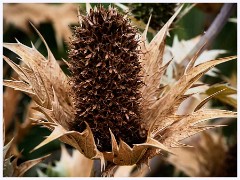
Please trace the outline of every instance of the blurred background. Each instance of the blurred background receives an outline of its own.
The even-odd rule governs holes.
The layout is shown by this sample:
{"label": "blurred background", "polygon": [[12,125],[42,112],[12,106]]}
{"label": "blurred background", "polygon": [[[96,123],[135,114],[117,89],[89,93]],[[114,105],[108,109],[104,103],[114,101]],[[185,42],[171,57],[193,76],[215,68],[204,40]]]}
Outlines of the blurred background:
{"label": "blurred background", "polygon": [[[86,4],[78,4],[29,4],[26,3],[22,4],[3,4],[3,42],[15,43],[16,39],[27,46],[31,46],[31,41],[44,56],[47,56],[47,51],[39,37],[30,24],[30,21],[36,27],[45,39],[49,47],[62,68],[67,73],[69,72],[61,59],[67,60],[68,42],[71,37],[71,27],[77,24],[78,20],[77,15],[77,7],[81,13],[85,14]],[[33,112],[31,110],[31,101],[29,97],[21,93],[8,88],[4,87],[4,114],[6,133],[6,143],[15,136],[16,146],[14,150],[16,156],[21,152],[19,163],[51,153],[53,154],[44,162],[49,167],[38,165],[29,170],[24,176],[44,176],[35,169],[39,169],[49,176],[62,176],[58,171],[51,168],[56,160],[59,160],[61,152],[60,141],[56,140],[37,150],[31,153],[28,153],[45,138],[50,133],[47,129],[31,125],[29,118]],[[210,4],[184,4],[184,10],[193,6],[185,15],[175,20],[171,28],[170,35],[166,41],[167,45],[171,47],[176,35],[179,41],[187,41],[204,34],[220,11],[223,4],[220,3]],[[178,4],[151,3],[147,4],[141,3],[128,3],[124,4],[112,4],[122,12],[129,10],[129,15],[133,24],[138,27],[142,33],[152,12],[152,17],[148,34],[149,41],[173,14],[178,6]],[[208,48],[208,50],[217,49],[226,51],[217,57],[223,57],[233,55],[237,55],[237,6],[233,11],[229,20]],[[231,90],[236,92],[237,70],[237,61],[231,61],[217,66],[219,72],[214,76],[204,76],[202,81],[210,85],[226,82],[231,86]],[[146,176],[160,176],[165,177],[178,176],[187,176],[191,175],[187,171],[181,170],[176,170],[177,165],[158,157],[153,162],[152,171],[144,174]],[[226,146],[234,146],[237,141],[237,120],[231,120],[226,122],[228,126],[221,129],[221,134],[226,140]],[[229,99],[213,98],[211,106],[236,111],[236,106],[237,100]],[[14,76],[14,71],[3,61],[3,79],[9,79]],[[3,54],[18,63],[20,62],[14,53],[4,48]],[[235,158],[230,162],[236,162],[236,151]],[[110,4],[102,4],[106,7]],[[71,147],[66,146],[70,151]],[[97,5],[93,3],[92,6]]]}

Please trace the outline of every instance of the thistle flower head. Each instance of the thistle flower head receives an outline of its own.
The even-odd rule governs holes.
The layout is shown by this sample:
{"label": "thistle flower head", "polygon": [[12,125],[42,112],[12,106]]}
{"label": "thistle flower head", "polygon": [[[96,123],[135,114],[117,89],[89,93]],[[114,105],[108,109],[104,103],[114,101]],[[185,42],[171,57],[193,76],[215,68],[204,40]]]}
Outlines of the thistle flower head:
{"label": "thistle flower head", "polygon": [[132,26],[127,18],[120,14],[114,8],[104,9],[101,5],[92,11],[92,8],[87,16],[81,16],[81,25],[76,27],[74,31],[74,36],[71,42],[71,48],[69,54],[70,61],[69,66],[72,76],[71,80],[72,82],[74,105],[76,112],[74,121],[70,128],[81,132],[86,128],[85,121],[89,124],[94,136],[95,142],[97,142],[97,146],[100,151],[111,151],[111,138],[109,130],[110,128],[119,143],[120,138],[131,146],[134,144],[145,142],[147,135],[147,131],[141,119],[140,105],[139,105],[141,95],[138,88],[143,84],[139,74],[141,67],[138,54],[138,41],[136,37],[137,30]]}
{"label": "thistle flower head", "polygon": [[106,170],[107,174],[111,172],[112,168],[117,165],[128,165],[148,163],[149,159],[159,154],[162,150],[171,152],[171,148],[185,146],[180,141],[199,132],[216,127],[216,125],[208,125],[202,126],[198,124],[209,119],[224,117],[229,118],[237,116],[235,112],[213,109],[202,109],[205,99],[190,114],[177,115],[178,108],[184,100],[192,95],[187,93],[198,79],[210,69],[216,65],[236,58],[235,56],[212,60],[194,66],[195,56],[190,62],[182,76],[172,85],[168,89],[161,86],[161,80],[170,62],[163,65],[163,55],[166,36],[170,25],[181,9],[180,7],[176,12],[156,35],[149,44],[146,37],[149,22],[139,42],[136,38],[137,30],[132,26],[126,17],[120,14],[113,8],[105,9],[100,6],[93,10],[91,9],[86,16],[79,15],[80,25],[75,28],[69,52],[69,68],[71,72],[70,78],[64,74],[40,33],[36,30],[48,49],[48,59],[44,58],[34,47],[30,48],[20,43],[4,43],[5,47],[18,54],[27,67],[20,67],[5,56],[4,60],[19,74],[19,80],[5,80],[4,85],[23,91],[31,97],[37,104],[36,110],[46,115],[46,121],[35,119],[34,123],[45,126],[53,132],[40,144],[35,149],[40,147],[55,139],[59,139],[77,149],[89,159],[100,159],[102,170],[106,161],[110,162]]}

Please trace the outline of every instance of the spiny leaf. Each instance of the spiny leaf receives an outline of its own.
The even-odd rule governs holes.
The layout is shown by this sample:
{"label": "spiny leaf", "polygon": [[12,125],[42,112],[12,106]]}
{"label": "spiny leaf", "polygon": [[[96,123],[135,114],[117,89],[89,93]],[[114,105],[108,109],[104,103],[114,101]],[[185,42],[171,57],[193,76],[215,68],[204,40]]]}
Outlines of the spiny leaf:
{"label": "spiny leaf", "polygon": [[40,105],[39,104],[36,108],[35,106],[34,109],[42,113],[47,117],[49,122],[53,122],[59,124],[64,127],[64,128],[68,130],[69,128],[68,122],[70,122],[73,118],[73,116],[69,114],[67,114],[66,110],[60,105],[57,97],[55,93],[54,89],[52,89],[53,94],[53,98],[51,104],[51,109],[46,108]]}
{"label": "spiny leaf", "polygon": [[183,115],[181,120],[175,122],[167,128],[162,132],[158,132],[163,136],[160,138],[164,140],[163,144],[169,147],[170,146],[171,147],[174,143],[184,139],[204,130],[216,127],[220,127],[221,125],[220,126],[214,125],[209,125],[201,126],[196,124],[198,124],[205,121],[210,119],[221,118],[234,118],[238,115],[236,114],[238,113],[224,110],[212,109],[201,109],[189,115]]}
{"label": "spiny leaf", "polygon": [[183,6],[181,6],[158,33],[157,34],[152,41],[148,44],[146,43],[142,44],[142,53],[141,57],[143,66],[142,75],[144,76],[143,81],[146,85],[141,88],[142,95],[145,100],[144,104],[150,105],[153,103],[150,103],[152,100],[157,98],[157,96],[159,88],[161,78],[164,72],[164,71],[169,64],[168,63],[164,66],[162,66],[162,59],[164,51],[165,43],[165,39],[168,32],[168,29],[170,25],[174,19],[180,11],[182,7]]}
{"label": "spiny leaf", "polygon": [[35,159],[27,161],[22,163],[18,166],[17,167],[17,163],[16,159],[14,162],[13,160],[13,167],[15,168],[14,171],[13,176],[15,177],[19,177],[23,176],[25,172],[35,165],[41,162],[48,157],[49,157],[49,155],[45,155],[47,156],[44,156],[40,158]]}
{"label": "spiny leaf", "polygon": [[134,145],[137,146],[145,146],[149,147],[156,148],[163,150],[170,153],[173,153],[172,150],[171,150],[163,144],[158,141],[154,139],[149,137],[146,142],[147,143],[138,144],[140,145]]}
{"label": "spiny leaf", "polygon": [[110,131],[112,139],[112,147],[113,149],[111,153],[104,153],[105,160],[112,159],[115,164],[122,165],[131,165],[136,163],[142,156],[147,148],[147,144],[146,146],[140,146],[141,144],[139,146],[135,145],[132,148],[123,141],[121,139],[119,145],[117,143],[114,134]]}
{"label": "spiny leaf", "polygon": [[65,4],[42,4],[44,3],[36,4],[22,4],[4,4],[3,12],[4,20],[7,26],[4,26],[4,28],[9,26],[11,24],[29,34],[30,30],[29,25],[29,21],[33,22],[37,26],[43,23],[51,23],[55,31],[55,35],[58,47],[61,48],[63,47],[63,38],[67,42],[71,35],[71,31],[69,27],[70,24],[75,24],[77,19],[76,16],[76,11],[77,7],[81,7],[81,4],[77,4],[79,5],[69,3]]}
{"label": "spiny leaf", "polygon": [[19,42],[15,43],[5,43],[2,45],[15,53],[20,56],[21,60],[28,66],[24,69],[15,64],[11,61],[5,57],[6,62],[8,62],[26,82],[30,83],[30,86],[36,91],[36,95],[40,97],[47,97],[49,93],[47,89],[44,90],[42,85],[44,82],[46,87],[52,86],[56,89],[56,93],[60,100],[61,105],[68,109],[69,109],[69,102],[70,102],[67,91],[69,87],[67,76],[62,71],[44,39],[34,26],[33,26],[40,37],[44,43],[47,49],[48,53],[48,59],[45,58],[41,53],[37,51],[33,44],[31,48],[24,45]]}
{"label": "spiny leaf", "polygon": [[43,157],[40,158],[27,161],[26,161],[22,163],[18,166],[17,163],[18,157],[14,157],[14,158],[15,159],[11,160],[13,156],[11,150],[11,146],[13,142],[13,138],[8,144],[4,146],[3,151],[3,173],[4,177],[18,177],[23,176],[25,172],[35,165],[47,158],[50,155],[47,155]]}
{"label": "spiny leaf", "polygon": [[207,133],[205,132],[200,135],[197,141],[193,139],[190,139],[191,143],[193,144],[195,148],[177,148],[173,151],[178,155],[174,156],[168,156],[167,161],[174,165],[178,169],[182,171],[189,176],[194,177],[221,177],[218,171],[222,171],[226,170],[220,167],[224,164],[224,160],[226,155],[226,151],[227,147],[226,140],[223,136],[218,133],[214,133],[214,131]]}
{"label": "spiny leaf", "polygon": [[73,132],[69,131],[67,131],[60,125],[56,125],[52,128],[54,128],[50,135],[43,141],[37,146],[32,150],[30,151],[32,152],[47,144],[52,141],[56,139],[60,138],[60,137]]}
{"label": "spiny leaf", "polygon": [[24,92],[30,96],[30,97],[35,95],[34,91],[33,93],[31,86],[30,88],[29,85],[22,81],[16,81],[8,80],[4,80],[3,85],[4,83],[4,86],[10,87],[16,90],[18,90]]}
{"label": "spiny leaf", "polygon": [[227,61],[232,60],[236,58],[236,56],[229,56],[231,57],[221,58],[216,60],[212,60],[198,65],[192,68],[188,73],[183,75],[176,83],[168,92],[164,97],[156,101],[150,108],[152,113],[150,117],[149,122],[152,123],[151,128],[153,128],[153,126],[160,118],[158,117],[174,113],[172,107],[177,103],[179,103],[179,97],[181,97],[192,85],[195,82],[206,72],[211,68],[214,66]]}
{"label": "spiny leaf", "polygon": [[148,44],[147,35],[148,30],[152,15],[150,15],[149,18],[148,23],[147,23],[143,32],[140,39],[140,42],[145,42],[140,44]]}

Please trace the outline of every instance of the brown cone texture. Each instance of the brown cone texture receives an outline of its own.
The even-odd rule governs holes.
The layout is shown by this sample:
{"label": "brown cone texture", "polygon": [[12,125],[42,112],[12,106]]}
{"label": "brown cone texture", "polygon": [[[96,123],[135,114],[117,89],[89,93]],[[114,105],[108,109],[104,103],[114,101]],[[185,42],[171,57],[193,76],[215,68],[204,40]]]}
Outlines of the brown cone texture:
{"label": "brown cone texture", "polygon": [[82,21],[82,25],[75,27],[69,53],[70,64],[69,68],[72,75],[71,79],[73,92],[74,104],[76,112],[74,121],[71,125],[72,130],[83,131],[86,126],[84,121],[88,123],[93,133],[97,148],[101,151],[111,151],[111,138],[109,130],[110,128],[119,143],[120,138],[131,146],[138,143],[142,143],[146,141],[147,131],[141,121],[140,104],[141,96],[139,89],[143,83],[139,75],[141,67],[138,57],[139,50],[137,50],[138,44],[136,37],[137,30],[131,26],[129,20],[119,13],[113,8],[105,9],[100,5],[96,10],[90,10],[89,14],[85,16],[81,16]]}

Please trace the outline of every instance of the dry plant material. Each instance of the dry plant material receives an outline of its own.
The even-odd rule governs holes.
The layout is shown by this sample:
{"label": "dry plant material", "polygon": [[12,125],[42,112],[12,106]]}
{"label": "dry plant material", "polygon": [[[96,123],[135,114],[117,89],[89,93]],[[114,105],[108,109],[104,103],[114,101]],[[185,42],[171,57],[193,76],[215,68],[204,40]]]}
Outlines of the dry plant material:
{"label": "dry plant material", "polygon": [[[19,156],[14,156],[14,151],[15,149],[13,148],[14,144],[14,138],[12,138],[12,140],[7,143],[3,148],[3,176],[6,177],[19,177],[23,176],[25,172],[35,165],[39,163],[48,157],[49,155],[44,156],[36,159],[30,160],[24,162],[19,165],[17,162],[19,158]],[[3,124],[3,141],[5,144],[5,124]],[[4,121],[3,121],[4,123],[6,122]]]}
{"label": "dry plant material", "polygon": [[[232,177],[237,175],[236,156],[236,145],[228,149],[227,143],[225,138],[217,133],[212,132],[210,133],[202,133],[199,140],[193,143],[194,147],[185,148],[181,148],[174,150],[176,155],[170,155],[167,160],[172,164],[178,169],[182,171],[187,175],[193,177]],[[232,168],[228,168],[229,165]]]}
{"label": "dry plant material", "polygon": [[23,3],[18,4],[4,4],[3,6],[4,26],[5,30],[11,23],[17,28],[29,34],[30,30],[29,21],[33,23],[36,27],[42,23],[46,23],[47,22],[52,23],[56,34],[56,38],[58,46],[61,47],[63,38],[67,42],[71,36],[71,31],[69,25],[77,23],[76,19],[77,5],[68,3],[64,4],[39,4]]}
{"label": "dry plant material", "polygon": [[5,147],[4,145],[3,152],[3,176],[6,177],[19,177],[23,176],[25,172],[35,165],[39,163],[48,157],[48,155],[43,157],[31,160],[26,161],[22,163],[19,165],[17,164],[18,158],[19,157],[14,157],[14,159],[13,159],[11,151],[12,148],[10,148],[11,146],[12,141],[10,141]]}
{"label": "dry plant material", "polygon": [[[173,59],[173,61],[170,65],[167,70],[167,74],[168,78],[172,78],[177,79],[180,77],[178,76],[183,74],[187,65],[188,64],[184,64],[184,59],[187,53],[188,55],[193,47],[195,47],[202,37],[200,35],[188,40],[182,40],[180,41],[177,36],[174,36],[172,46],[166,46],[164,53],[164,57],[163,58],[164,62],[168,61],[169,59]],[[220,55],[227,53],[227,51],[225,50],[218,49],[215,49],[211,50],[205,50],[199,55],[195,61],[194,65],[197,65],[205,62],[209,60],[210,59],[214,59],[218,57]],[[220,71],[218,69],[214,67],[206,73],[207,75],[212,76],[217,76],[216,73]]]}
{"label": "dry plant material", "polygon": [[71,80],[72,84],[74,105],[76,109],[75,119],[70,128],[77,131],[82,132],[86,127],[86,121],[92,130],[97,147],[101,151],[111,151],[111,137],[109,128],[115,136],[118,143],[120,139],[127,143],[131,147],[135,144],[146,142],[147,130],[142,122],[139,105],[141,96],[139,90],[143,83],[139,74],[141,68],[138,56],[139,50],[137,50],[138,46],[138,42],[136,38],[136,29],[130,25],[129,21],[116,11],[116,9],[110,8],[107,10],[100,6],[97,10],[91,10],[89,15],[82,17],[82,21],[80,26],[75,28],[74,33],[69,54],[70,61],[69,66],[72,76]]}
{"label": "dry plant material", "polygon": [[[104,9],[100,6],[93,9],[88,7],[87,16],[79,15],[79,27],[75,28],[74,36],[71,43],[70,56],[71,60],[68,64],[72,72],[72,77],[68,77],[64,74],[40,33],[36,30],[48,49],[48,59],[44,58],[34,47],[28,47],[20,43],[4,43],[4,47],[9,49],[19,55],[22,61],[28,65],[24,68],[12,62],[9,58],[4,57],[5,61],[18,73],[20,80],[5,80],[4,85],[25,92],[38,104],[36,110],[40,111],[47,117],[47,121],[35,120],[35,123],[49,128],[52,132],[47,138],[33,149],[37,149],[53,140],[58,139],[76,148],[89,159],[101,159],[101,170],[103,170],[107,161],[107,166],[103,175],[111,175],[117,165],[136,165],[148,164],[149,160],[163,151],[172,152],[172,148],[185,146],[180,141],[200,132],[212,128],[219,127],[219,125],[199,125],[199,123],[207,120],[221,117],[230,118],[236,117],[236,112],[214,109],[206,109],[200,108],[187,114],[178,115],[177,111],[180,104],[193,94],[185,94],[188,90],[192,88],[199,78],[216,65],[235,59],[236,56],[207,61],[198,65],[193,64],[194,58],[190,63],[185,72],[167,92],[161,88],[161,78],[170,63],[163,64],[163,57],[166,36],[170,25],[181,9],[181,7],[156,35],[149,44],[146,39],[147,27],[138,42],[136,32],[129,24],[127,17],[119,14],[114,8]],[[124,127],[124,125],[132,129],[134,133]],[[80,42],[84,43],[84,47]],[[115,112],[119,111],[119,115]]]}

